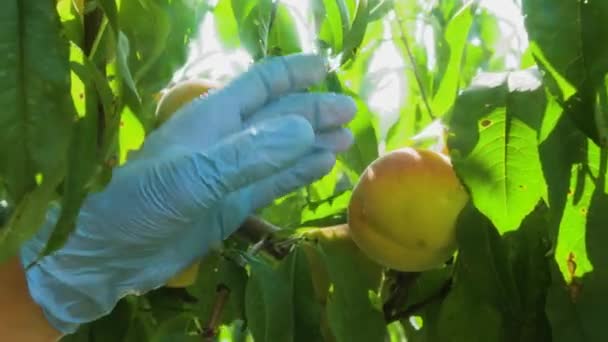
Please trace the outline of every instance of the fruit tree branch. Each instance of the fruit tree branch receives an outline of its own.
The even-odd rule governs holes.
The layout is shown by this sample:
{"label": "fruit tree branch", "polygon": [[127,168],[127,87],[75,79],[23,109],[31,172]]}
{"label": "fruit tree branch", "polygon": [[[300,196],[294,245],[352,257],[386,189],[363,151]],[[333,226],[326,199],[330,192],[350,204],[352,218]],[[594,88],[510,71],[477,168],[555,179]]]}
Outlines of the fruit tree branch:
{"label": "fruit tree branch", "polygon": [[223,284],[219,284],[217,288],[216,293],[215,299],[212,310],[210,319],[206,326],[203,330],[202,335],[202,342],[209,342],[214,341],[217,335],[218,329],[221,323],[221,317],[223,313],[225,307],[228,301],[230,293],[230,289]]}

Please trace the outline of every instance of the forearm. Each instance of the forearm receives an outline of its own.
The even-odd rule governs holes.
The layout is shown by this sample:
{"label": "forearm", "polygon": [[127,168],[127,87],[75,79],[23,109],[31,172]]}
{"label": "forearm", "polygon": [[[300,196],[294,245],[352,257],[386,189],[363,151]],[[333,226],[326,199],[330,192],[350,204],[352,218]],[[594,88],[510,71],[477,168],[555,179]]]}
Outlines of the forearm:
{"label": "forearm", "polygon": [[57,341],[62,335],[50,325],[46,319],[40,307],[31,298],[25,278],[25,273],[19,260],[16,256],[15,258],[0,264],[0,336],[2,336],[2,340],[11,341],[36,342],[42,342]]}

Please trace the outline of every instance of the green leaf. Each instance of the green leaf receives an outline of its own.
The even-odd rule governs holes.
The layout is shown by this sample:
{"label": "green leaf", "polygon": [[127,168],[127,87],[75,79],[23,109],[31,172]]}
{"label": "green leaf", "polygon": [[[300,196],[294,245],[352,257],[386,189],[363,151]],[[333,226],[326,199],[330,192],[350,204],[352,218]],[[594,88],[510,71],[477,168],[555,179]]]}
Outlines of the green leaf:
{"label": "green leaf", "polygon": [[523,7],[525,18],[525,25],[532,44],[533,52],[540,66],[546,71],[545,78],[554,95],[558,96],[579,128],[596,143],[601,143],[596,126],[594,115],[595,94],[608,70],[608,47],[597,43],[598,37],[608,36],[608,28],[604,23],[604,19],[608,14],[608,3],[600,0],[576,1],[524,0]]}
{"label": "green leaf", "polygon": [[583,2],[562,0],[524,0],[522,4],[526,28],[530,38],[553,68],[573,86],[578,88],[590,79],[592,84],[596,84],[601,81],[608,70],[608,46],[597,44],[597,38],[608,35],[608,28],[604,23],[603,17],[608,16],[608,4],[604,1],[592,0]]}
{"label": "green leaf", "polygon": [[67,40],[61,36],[62,27],[53,1],[24,1],[8,0],[0,13],[0,53],[3,57],[0,62],[0,103],[4,113],[0,117],[0,159],[0,179],[14,202],[18,202],[36,187],[35,175],[39,174],[48,177],[65,161],[75,111],[70,95],[69,47]]}
{"label": "green leaf", "polygon": [[507,246],[500,236],[497,230],[488,219],[469,203],[465,208],[458,219],[456,232],[459,249],[455,277],[464,283],[478,298],[497,308],[505,314],[514,315],[521,312],[520,295],[517,288],[512,270],[509,263]]}
{"label": "green leaf", "polygon": [[13,209],[10,203],[6,200],[4,195],[0,195],[0,227],[3,227],[6,223],[10,217]]}
{"label": "green leaf", "polygon": [[157,324],[152,316],[152,314],[143,310],[139,310],[136,315],[129,325],[129,329],[125,338],[125,341],[127,342],[150,341],[153,337],[157,328]]}
{"label": "green leaf", "polygon": [[463,341],[509,341],[516,336],[517,327],[515,317],[521,312],[520,299],[509,263],[506,247],[500,236],[489,220],[482,215],[476,208],[469,204],[460,215],[457,225],[457,238],[459,245],[459,250],[453,288],[441,306],[436,329],[438,336],[437,340]]}
{"label": "green leaf", "polygon": [[342,53],[341,64],[343,64],[354,58],[365,36],[369,20],[370,10],[368,6],[368,0],[359,0],[355,17],[351,26],[346,36],[345,35],[344,45]]}
{"label": "green leaf", "polygon": [[382,19],[393,9],[394,5],[394,0],[371,0],[369,3],[370,12],[369,10],[369,20],[370,22]]}
{"label": "green leaf", "polygon": [[232,9],[238,26],[240,39],[242,46],[246,48],[254,60],[258,60],[266,56],[268,45],[268,37],[270,30],[271,9],[273,5],[272,0],[262,0],[258,1],[248,0],[232,0]]}
{"label": "green leaf", "polygon": [[233,13],[232,4],[232,0],[219,0],[213,11],[215,19],[215,27],[218,33],[220,40],[224,47],[229,48],[237,48],[240,44],[238,26]]}
{"label": "green leaf", "polygon": [[189,334],[189,329],[192,324],[192,317],[187,313],[182,312],[180,313],[174,313],[173,317],[162,323],[155,331],[151,342],[171,342],[175,341],[186,342],[201,342],[201,337],[195,333]]}
{"label": "green leaf", "polygon": [[319,202],[323,200],[331,197],[335,194],[336,186],[338,181],[339,171],[339,166],[337,163],[332,170],[327,174],[320,179],[315,182],[308,187],[308,200],[311,202]]}
{"label": "green leaf", "polygon": [[[407,342],[432,342],[437,341],[436,336],[438,332],[436,327],[437,319],[440,307],[440,301],[435,301],[428,304],[422,309],[419,311],[406,322],[401,323],[407,337]],[[394,342],[400,342],[403,340],[398,340]]]}
{"label": "green leaf", "polygon": [[[443,299],[446,295],[446,291],[450,289],[452,283],[453,265],[449,265],[445,267],[420,273],[400,273],[393,279],[401,281],[401,285],[396,295],[402,294],[405,298],[401,297],[401,301],[406,300],[405,305],[401,307],[397,306],[392,306],[397,310],[390,313],[394,314],[402,310],[411,310],[416,306],[419,308],[410,316],[408,321],[401,320],[407,335],[407,341],[418,342],[431,342],[436,341],[438,317]],[[406,279],[410,277],[414,279],[411,281]],[[386,288],[390,291],[392,286],[390,286]]]}
{"label": "green leaf", "polygon": [[545,341],[550,339],[551,334],[545,310],[545,296],[550,283],[549,259],[546,255],[551,247],[549,240],[549,219],[547,207],[540,205],[524,220],[519,230],[505,234],[502,238],[490,221],[471,205],[468,205],[460,215],[457,225],[457,237],[459,245],[459,252],[455,268],[453,287],[443,302],[431,334],[436,336],[434,340],[467,341]]}
{"label": "green leaf", "polygon": [[[595,189],[594,182],[587,174],[587,166],[583,163],[574,166],[572,170],[568,195],[566,204],[563,211],[559,227],[555,249],[555,258],[566,280],[570,282],[571,276],[569,273],[569,261],[571,255],[576,261],[577,266],[576,275],[581,276],[591,271],[595,268],[589,255],[590,249],[588,235],[590,233],[586,225],[589,213],[589,209]],[[600,238],[598,241],[607,241]]]}
{"label": "green leaf", "polygon": [[140,149],[144,141],[145,135],[145,131],[141,123],[129,107],[125,107],[121,116],[121,121],[119,131],[119,141],[120,149],[119,164],[125,163],[130,152]]}
{"label": "green leaf", "polygon": [[539,147],[543,170],[548,187],[548,203],[551,210],[551,238],[555,246],[555,260],[565,279],[570,280],[568,265],[570,253],[576,257],[578,275],[582,275],[590,271],[592,267],[586,256],[585,240],[580,238],[585,234],[584,222],[592,191],[589,187],[593,185],[591,180],[586,177],[583,167],[587,158],[588,141],[582,133],[578,131],[569,116],[562,114],[557,116],[557,121],[553,128]]}
{"label": "green leaf", "polygon": [[[160,6],[151,3],[146,9],[154,19],[153,37],[147,37],[143,35],[147,33],[143,28],[138,30],[138,27],[134,27],[135,31],[132,34],[132,38],[127,37],[119,38],[117,46],[118,49],[117,54],[119,71],[124,74],[123,78],[127,83],[132,69],[135,73],[134,80],[137,84],[145,77],[153,66],[159,65],[160,59],[166,52],[168,41],[171,35],[175,30],[176,23],[172,22],[168,11]],[[128,59],[133,62],[135,56],[131,56],[131,46],[135,47],[140,45],[136,52],[143,55],[135,63],[131,62],[129,67],[122,65],[121,59]],[[179,15],[177,6],[171,9]],[[127,34],[123,31],[120,31],[121,34]],[[178,56],[180,51],[175,51]],[[147,38],[149,41],[143,40]]]}
{"label": "green leaf", "polygon": [[[91,179],[95,174],[97,163],[97,116],[92,114],[96,111],[95,106],[93,111],[88,111],[89,114],[77,122],[70,147],[69,162],[69,167],[63,187],[63,194],[61,204],[61,214],[41,256],[47,255],[61,248],[76,227],[76,220],[82,204],[87,196],[90,190]],[[95,105],[97,103],[94,99],[90,102]],[[86,95],[93,95],[88,90]]]}
{"label": "green leaf", "polygon": [[246,296],[245,300],[246,315],[249,327],[256,342],[266,342],[283,341],[288,342],[294,340],[294,318],[293,314],[294,310],[290,284],[288,279],[274,267],[258,259],[251,258],[249,262],[250,268],[250,277],[246,289]]}
{"label": "green leaf", "polygon": [[[113,104],[114,100],[114,95],[107,79],[89,58],[83,57],[82,64],[78,62],[72,62],[71,65],[72,70],[77,77],[84,82],[91,82],[94,86],[96,91],[93,95],[97,97],[96,101],[99,101],[103,108],[104,112],[110,116],[115,112]],[[86,114],[86,111],[91,110],[91,113],[96,113],[98,109],[90,105],[83,114]]]}
{"label": "green leaf", "polygon": [[127,334],[130,329],[135,314],[136,308],[131,302],[122,299],[114,308],[111,313],[94,321],[89,324],[89,336],[94,336],[94,340],[113,341],[124,341]]}
{"label": "green leaf", "polygon": [[47,174],[40,185],[31,192],[26,194],[16,205],[9,221],[0,231],[0,263],[8,259],[18,253],[22,243],[29,239],[42,227],[45,222],[48,207],[50,202],[55,198],[56,194],[55,190],[61,181],[65,172],[63,168],[59,168],[53,173]]}
{"label": "green leaf", "polygon": [[312,279],[313,274],[304,252],[301,248],[296,247],[281,263],[277,271],[287,278],[290,284],[290,294],[292,298],[294,326],[294,330],[293,342],[323,341],[320,328],[320,320],[322,307],[315,299],[315,292]]}
{"label": "green leaf", "polygon": [[588,149],[587,158],[587,178],[593,181],[593,185],[590,186],[593,190],[588,209],[586,212],[586,228],[587,250],[592,263],[599,274],[608,267],[608,253],[603,246],[608,240],[608,232],[604,228],[608,218],[608,211],[606,210],[608,202],[608,185],[606,181],[608,174],[608,149],[600,149],[594,145],[590,145]]}
{"label": "green leaf", "polygon": [[118,40],[116,54],[117,52],[117,62],[119,74],[127,86],[141,102],[141,99],[136,86],[128,64],[128,57],[130,53],[129,40],[127,36],[121,31],[118,34]]}
{"label": "green leaf", "polygon": [[218,288],[223,286],[229,290],[228,301],[222,312],[220,319],[220,323],[228,323],[234,320],[245,318],[245,288],[247,281],[247,274],[245,269],[233,261],[217,253],[213,253],[208,255],[202,260],[199,272],[195,283],[187,288],[188,293],[198,299],[195,308],[197,316],[206,321],[210,319]]}
{"label": "green leaf", "polygon": [[277,2],[275,15],[269,34],[268,41],[268,49],[270,55],[284,55],[301,52],[301,44],[300,39],[295,22],[287,6]]}
{"label": "green leaf", "polygon": [[133,95],[131,89],[125,94],[128,104],[132,106],[134,112],[146,123],[144,116],[149,108],[139,108],[154,103],[154,96],[167,85],[176,71],[182,67],[186,60],[190,40],[198,31],[201,14],[208,10],[204,0],[178,0],[172,1],[140,0],[138,1],[121,1],[119,9],[119,23],[121,30],[128,39],[129,44],[128,65],[138,90],[142,103]]}
{"label": "green leaf", "polygon": [[385,151],[390,151],[412,145],[412,137],[421,130],[420,124],[425,122],[420,106],[417,104],[408,103],[402,107],[398,119],[390,127],[387,132],[386,139],[386,144]]}
{"label": "green leaf", "polygon": [[451,278],[453,275],[454,269],[453,265],[448,265],[448,266],[441,268],[429,270],[416,275],[415,282],[407,288],[407,299],[406,306],[399,309],[407,309],[408,306],[414,305],[425,301],[441,292],[446,285],[451,283]]}
{"label": "green leaf", "polygon": [[520,229],[505,236],[504,240],[508,250],[509,259],[521,302],[522,311],[518,314],[519,334],[519,341],[551,341],[551,330],[546,313],[546,297],[548,289],[551,284],[550,265],[551,258],[549,252],[552,247],[550,241],[550,217],[547,208],[543,203],[523,221]]}
{"label": "green leaf", "polygon": [[349,236],[338,231],[344,226],[337,226],[338,230],[321,228],[311,232],[307,236],[314,241],[317,252],[326,268],[329,284],[327,296],[327,317],[331,331],[337,342],[382,341],[387,333],[384,318],[381,309],[375,306],[375,297],[380,290],[380,285],[382,274],[382,267],[365,256]]}
{"label": "green leaf", "polygon": [[462,67],[463,56],[468,40],[469,33],[473,20],[473,2],[468,2],[450,21],[445,32],[445,41],[449,44],[450,52],[449,59],[439,87],[432,101],[431,107],[436,115],[442,116],[452,107],[458,94]]}
{"label": "green leaf", "polygon": [[600,179],[601,160],[600,151],[576,127],[569,115],[559,114],[546,138],[540,146],[543,169],[548,186],[548,200],[551,210],[551,239],[555,249],[552,255],[551,275],[552,283],[547,293],[546,311],[550,321],[554,341],[595,341],[594,335],[599,334],[598,324],[592,316],[604,314],[598,312],[607,305],[599,301],[602,295],[603,285],[598,285],[605,282],[602,267],[598,268],[596,264],[602,265],[606,255],[599,246],[606,242],[601,221],[606,219],[605,210],[599,209],[605,197],[600,194],[604,187],[596,187],[596,179]]}
{"label": "green leaf", "polygon": [[356,173],[360,175],[371,162],[378,158],[379,153],[378,148],[378,139],[373,125],[372,116],[366,104],[361,99],[355,99],[357,104],[358,109],[356,117],[348,124],[348,128],[352,131],[355,141],[351,148],[344,154],[339,156],[339,159]]}
{"label": "green leaf", "polygon": [[339,224],[347,223],[347,210],[349,202],[351,196],[351,192],[346,192],[336,197],[313,206],[308,205],[302,213],[302,219],[299,226],[303,227],[310,226],[329,226]]}
{"label": "green leaf", "polygon": [[544,193],[545,187],[537,146],[537,139],[542,113],[544,113],[547,100],[538,75],[534,69],[509,73],[485,74],[479,76],[474,84],[458,98],[451,119],[448,143],[455,170],[464,183],[469,189],[476,207],[492,220],[501,233],[516,229],[526,215],[530,213]]}
{"label": "green leaf", "polygon": [[342,50],[344,42],[344,38],[348,28],[343,26],[343,13],[336,0],[314,0],[313,6],[316,13],[318,30],[318,38],[322,52],[326,48],[331,49],[331,54],[336,55]]}
{"label": "green leaf", "polygon": [[[600,152],[590,143],[589,161],[590,174],[584,177],[595,177],[595,183],[588,179],[579,181],[586,183],[580,185],[586,188],[581,198],[582,206],[587,205],[586,220],[576,233],[563,237],[560,230],[560,242],[566,240],[577,245],[578,249],[582,249],[580,254],[573,250],[566,260],[561,260],[556,256],[552,274],[553,284],[548,294],[547,305],[547,312],[551,321],[555,341],[566,341],[574,339],[578,341],[598,341],[608,338],[608,335],[603,328],[604,322],[601,318],[607,313],[606,307],[608,306],[606,284],[608,280],[608,273],[605,268],[608,263],[608,257],[604,247],[608,237],[605,230],[605,221],[608,217],[605,209],[608,204],[608,197],[605,179],[607,155],[605,151]],[[593,270],[580,269],[582,263],[588,260],[592,265]],[[563,275],[562,264],[567,264],[567,274]],[[585,198],[589,192],[592,198]],[[579,210],[579,214],[585,213]]]}
{"label": "green leaf", "polygon": [[[577,339],[577,341],[601,341],[608,338],[608,334],[604,328],[606,322],[602,319],[608,312],[605,305],[608,305],[606,285],[608,282],[608,272],[604,269],[598,269],[592,273],[588,274],[571,287],[567,293],[567,299],[574,305],[558,308],[565,311],[569,309],[570,312],[563,312],[559,314],[566,316],[570,313],[575,313],[575,317],[570,317],[575,321],[571,322],[567,322],[552,320],[553,332],[553,336],[559,336],[555,341],[566,341],[560,337],[574,336],[585,336],[581,339]],[[553,308],[548,308],[552,314],[556,313]],[[576,324],[580,324],[580,330],[576,328]],[[558,333],[564,333],[564,335],[555,335]],[[570,332],[568,328],[575,328]],[[582,334],[576,334],[580,331]]]}
{"label": "green leaf", "polygon": [[[551,210],[553,225],[559,225],[567,200],[568,194],[574,192],[570,185],[574,165],[584,161],[586,146],[586,139],[582,132],[578,131],[570,118],[566,115],[562,113],[562,109],[557,106],[553,106],[548,110],[543,119],[542,142],[539,146],[539,152],[542,164],[543,173],[547,183],[548,196],[547,200]],[[557,227],[553,233],[557,237]]]}
{"label": "green leaf", "polygon": [[105,79],[89,59],[84,56],[82,64],[73,62],[71,66],[73,71],[84,85],[85,111],[76,123],[74,127],[68,158],[68,168],[63,186],[63,191],[61,201],[61,213],[53,231],[48,240],[44,250],[40,256],[46,255],[60,248],[75,228],[76,219],[83,201],[91,190],[92,180],[96,173],[99,160],[97,153],[98,131],[99,133],[98,121],[99,101],[107,112],[111,110],[112,94]]}
{"label": "green leaf", "polygon": [[118,20],[118,9],[115,0],[99,0],[98,2],[100,6],[103,10],[107,18],[114,35],[117,36],[120,31]]}
{"label": "green leaf", "polygon": [[551,270],[553,282],[547,292],[547,298],[546,311],[551,324],[553,338],[552,341],[556,342],[579,341],[585,342],[590,340],[585,338],[585,334],[583,330],[582,323],[578,316],[576,307],[572,300],[572,294],[576,293],[580,288],[578,282],[569,286],[563,281],[560,282],[559,279],[563,279],[560,271],[555,264]]}
{"label": "green leaf", "polygon": [[[346,38],[350,29],[351,23],[351,11],[349,11],[349,5],[353,4],[354,0],[332,0],[336,3],[338,10],[340,21],[343,40],[342,45],[346,44]],[[327,4],[327,0],[323,3]]]}
{"label": "green leaf", "polygon": [[370,90],[376,87],[374,75],[368,72],[370,63],[382,42],[384,31],[383,23],[379,21],[367,23],[365,34],[358,50],[357,57],[341,67],[338,71],[339,77],[344,84],[348,84],[348,88],[363,98],[369,97]]}
{"label": "green leaf", "polygon": [[428,340],[429,341],[472,342],[485,342],[489,341],[498,342],[506,342],[510,341],[506,335],[503,318],[501,316],[497,308],[476,298],[476,294],[462,286],[458,286],[451,291],[449,295],[445,298],[438,317],[438,321],[431,335],[437,336]]}
{"label": "green leaf", "polygon": [[64,28],[66,37],[73,43],[82,47],[84,33],[84,29],[82,23],[82,18],[80,12],[81,8],[77,8],[80,4],[70,0],[58,0],[57,5],[57,10]]}
{"label": "green leaf", "polygon": [[499,20],[496,16],[486,9],[480,8],[474,17],[469,36],[469,42],[466,46],[460,73],[460,86],[464,87],[468,86],[473,78],[481,71],[503,71],[507,68],[505,64],[506,58],[512,54],[509,52],[503,52],[502,46],[502,33]]}
{"label": "green leaf", "polygon": [[273,204],[262,209],[261,216],[268,221],[278,226],[289,229],[297,226],[301,222],[302,212],[302,208],[307,204],[305,191],[301,190],[299,191],[295,191],[281,198],[275,200]]}

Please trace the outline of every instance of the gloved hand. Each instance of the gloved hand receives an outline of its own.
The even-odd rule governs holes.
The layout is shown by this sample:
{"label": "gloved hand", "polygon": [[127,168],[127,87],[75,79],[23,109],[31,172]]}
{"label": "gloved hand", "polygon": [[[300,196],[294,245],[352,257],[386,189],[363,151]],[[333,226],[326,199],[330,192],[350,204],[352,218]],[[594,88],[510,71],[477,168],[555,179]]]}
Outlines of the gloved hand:
{"label": "gloved hand", "polygon": [[[321,57],[308,55],[293,55],[285,57],[276,57],[256,65],[225,87],[184,107],[147,138],[141,150],[123,166],[116,169],[110,183],[102,192],[91,194],[85,201],[78,216],[76,229],[62,249],[38,262],[27,271],[27,280],[32,297],[43,309],[50,322],[63,333],[72,333],[80,324],[94,320],[110,312],[120,298],[128,294],[140,294],[159,287],[181,270],[200,258],[234,232],[249,215],[280,197],[325,175],[335,164],[335,154],[348,148],[352,142],[352,135],[342,126],[353,118],[356,108],[350,97],[334,94],[300,92],[325,78],[325,67]],[[47,223],[22,249],[22,263],[27,266],[36,258],[46,242],[59,213],[59,208],[55,206],[49,211]]]}

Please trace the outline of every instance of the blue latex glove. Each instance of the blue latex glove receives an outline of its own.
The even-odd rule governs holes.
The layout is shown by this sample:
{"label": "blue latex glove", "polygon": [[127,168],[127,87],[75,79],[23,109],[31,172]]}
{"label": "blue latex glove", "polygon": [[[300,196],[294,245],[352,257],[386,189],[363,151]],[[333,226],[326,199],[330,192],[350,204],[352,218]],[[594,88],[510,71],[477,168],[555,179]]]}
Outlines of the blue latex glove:
{"label": "blue latex glove", "polygon": [[[320,57],[308,55],[292,55],[273,58],[258,64],[225,87],[184,107],[148,137],[142,149],[122,167],[116,169],[112,180],[103,191],[89,196],[80,211],[76,230],[62,249],[42,260],[27,271],[27,279],[32,297],[43,309],[50,322],[63,333],[73,333],[80,324],[94,320],[110,312],[120,298],[128,294],[140,294],[164,285],[171,277],[204,255],[235,231],[248,216],[280,197],[325,175],[334,166],[336,153],[347,149],[352,143],[352,135],[342,126],[353,118],[356,110],[354,102],[349,97],[326,93],[305,93],[301,91],[325,78],[325,65]],[[59,208],[55,207],[49,211],[47,223],[22,250],[22,263],[26,265],[33,261],[44,245],[59,213]]]}

